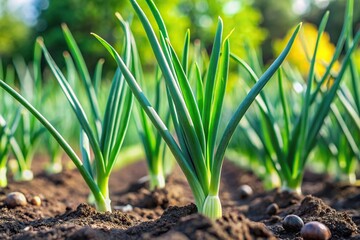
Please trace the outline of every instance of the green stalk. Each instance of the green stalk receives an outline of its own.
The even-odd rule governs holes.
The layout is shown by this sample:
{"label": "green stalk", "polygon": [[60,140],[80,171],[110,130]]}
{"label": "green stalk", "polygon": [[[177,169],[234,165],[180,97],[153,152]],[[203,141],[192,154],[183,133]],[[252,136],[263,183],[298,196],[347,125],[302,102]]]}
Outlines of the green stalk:
{"label": "green stalk", "polygon": [[289,109],[288,105],[284,91],[283,83],[282,70],[280,67],[278,73],[278,78],[279,90],[281,102],[284,118],[285,129],[284,134],[284,152],[288,152],[290,135],[290,126]]}
{"label": "green stalk", "polygon": [[[273,116],[272,112],[275,107],[271,107],[268,100],[263,92],[260,92],[260,97],[256,98],[255,102],[259,108],[260,112],[260,121],[261,129],[258,129],[256,124],[252,123],[253,121],[249,120],[249,122],[252,126],[261,141],[266,153],[272,161],[274,168],[279,175],[279,179],[286,179],[290,178],[291,174],[291,170],[286,161],[283,151],[283,142],[281,138],[281,134],[276,130],[280,128],[279,127]],[[238,63],[250,74],[251,78],[255,84],[259,80],[256,74],[250,67],[247,63],[238,57],[232,54],[231,57]],[[266,131],[261,130],[265,127]],[[278,161],[278,164],[275,162]]]}
{"label": "green stalk", "polygon": [[[4,188],[6,187],[8,183],[7,178],[7,168],[6,163],[7,165],[8,154],[7,154],[0,152],[1,156],[2,155],[0,159],[0,188]],[[0,149],[0,151],[2,150],[4,149]]]}
{"label": "green stalk", "polygon": [[292,170],[293,168],[292,174],[293,172],[292,178],[296,181],[297,176],[298,174],[298,170],[303,163],[304,159],[303,149],[305,146],[307,140],[306,137],[309,127],[309,119],[308,119],[310,104],[311,90],[315,75],[315,68],[317,53],[320,41],[329,17],[329,12],[326,12],[321,21],[319,28],[319,32],[316,41],[314,52],[311,61],[310,67],[309,76],[307,80],[307,87],[303,104],[302,112],[300,120],[300,133],[298,137],[299,139],[294,158],[292,162],[293,163]]}
{"label": "green stalk", "polygon": [[[358,114],[360,114],[360,96],[359,83],[360,79],[358,71],[357,71],[355,62],[354,57],[351,57],[350,61],[350,65],[351,83],[353,94],[355,104]],[[353,4],[354,4],[353,0],[349,0],[348,5],[348,11],[347,9],[348,14],[348,18],[351,19],[349,22],[348,33],[348,37],[346,43],[346,47],[348,51],[350,49],[352,44],[353,44],[353,35],[352,31],[353,27],[353,23],[351,20],[353,19]]]}
{"label": "green stalk", "polygon": [[0,115],[0,187],[3,188],[7,186],[7,175],[6,177],[7,171],[8,149],[9,145],[8,138],[6,132],[7,124],[4,118]]}
{"label": "green stalk", "polygon": [[339,101],[344,108],[350,118],[357,129],[360,131],[360,114],[358,113],[357,112],[355,108],[355,103],[351,103],[350,100],[350,96],[351,96],[348,90],[347,90],[344,86],[339,89],[341,90],[337,92],[337,96],[339,100]]}
{"label": "green stalk", "polygon": [[62,28],[65,38],[66,41],[69,47],[71,52],[75,57],[74,59],[78,69],[80,73],[81,78],[83,82],[86,87],[86,91],[89,102],[91,106],[91,108],[94,118],[94,123],[96,127],[96,135],[98,139],[101,134],[101,121],[100,112],[96,96],[96,92],[94,86],[92,85],[90,75],[85,63],[85,61],[75,40],[66,24],[62,24]]}
{"label": "green stalk", "polygon": [[156,188],[164,188],[165,186],[165,175],[163,163],[163,155],[162,157],[160,153],[158,156],[158,158],[156,161],[156,165],[150,173],[150,190],[154,190]]}
{"label": "green stalk", "polygon": [[295,30],[287,45],[279,56],[271,65],[260,78],[259,80],[250,91],[242,102],[239,106],[227,125],[225,130],[221,138],[215,155],[214,162],[213,172],[214,176],[211,180],[210,188],[210,192],[214,194],[218,194],[219,190],[220,180],[220,171],[222,166],[224,154],[226,149],[237,126],[240,121],[244,115],[246,111],[259,93],[277,70],[285,59],[290,50],[301,27],[300,23]]}
{"label": "green stalk", "polygon": [[109,194],[109,177],[110,176],[106,175],[99,174],[99,175],[96,180],[98,187],[103,197],[100,202],[95,196],[95,199],[96,209],[101,212],[105,212],[107,211],[111,212],[111,206],[110,204],[111,202]]}
{"label": "green stalk", "polygon": [[336,105],[332,103],[331,110],[335,118],[338,125],[342,131],[342,135],[340,135],[337,157],[339,168],[341,169],[342,175],[341,180],[346,183],[350,184],[354,184],[356,181],[356,170],[357,162],[356,158],[360,159],[360,150],[352,134],[340,112]]}

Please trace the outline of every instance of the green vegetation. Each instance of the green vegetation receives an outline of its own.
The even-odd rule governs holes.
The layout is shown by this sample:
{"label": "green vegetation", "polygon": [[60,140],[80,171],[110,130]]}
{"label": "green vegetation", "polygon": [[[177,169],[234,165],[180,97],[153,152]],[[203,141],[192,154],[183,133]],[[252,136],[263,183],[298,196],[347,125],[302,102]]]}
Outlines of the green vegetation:
{"label": "green vegetation", "polygon": [[[159,132],[152,125],[144,110],[139,106],[135,116],[139,130],[140,137],[144,150],[148,166],[150,182],[150,190],[154,190],[156,188],[165,188],[166,166],[170,164],[170,159],[165,159],[166,146]],[[170,113],[164,104],[166,100],[162,95],[164,91],[162,88],[161,80],[162,78],[158,70],[156,73],[155,87],[151,88],[155,91],[155,99],[154,110],[165,117],[165,122],[167,126],[170,119]],[[133,45],[132,45],[134,54],[133,57],[134,69],[133,71],[136,78],[144,86],[143,74],[137,50],[134,41],[132,41]],[[151,91],[147,91],[148,94]]]}
{"label": "green vegetation", "polygon": [[[18,144],[12,146],[17,149],[15,156],[18,165],[14,173],[14,181],[28,181],[33,179],[33,173],[31,169],[32,160],[36,151],[42,135],[45,131],[45,128],[40,125],[34,116],[33,116],[26,111],[21,111],[20,123],[15,133]],[[42,84],[40,64],[41,60],[41,50],[39,46],[35,46],[34,53],[34,62],[28,67],[22,58],[15,58],[14,61],[15,70],[16,70],[20,85],[20,93],[37,108],[41,109],[42,101],[44,100],[41,95]]]}
{"label": "green vegetation", "polygon": [[6,187],[8,183],[6,173],[7,175],[7,164],[10,151],[10,146],[16,144],[13,134],[18,124],[19,120],[19,114],[17,114],[17,115],[11,123],[12,124],[8,124],[3,117],[3,116],[0,115],[0,187]]}
{"label": "green vegetation", "polygon": [[[103,121],[101,121],[98,108],[95,88],[91,81],[82,56],[78,48],[76,43],[67,27],[63,26],[65,37],[72,52],[85,85],[91,107],[92,119],[94,128],[92,128],[82,106],[76,96],[68,82],[51,57],[41,39],[37,40],[44,53],[45,58],[76,115],[78,122],[81,126],[81,135],[80,144],[82,155],[82,162],[78,157],[74,151],[63,137],[46,118],[41,115],[28,101],[3,81],[0,81],[0,85],[35,116],[53,136],[62,147],[79,170],[94,196],[97,209],[100,211],[111,211],[108,183],[109,177],[118,155],[129,123],[130,113],[132,106],[132,95],[124,83],[124,78],[119,70],[115,73],[107,104]],[[125,57],[130,62],[130,49],[128,46],[125,51]],[[94,160],[92,161],[90,153],[90,146],[94,154]],[[99,77],[99,74],[94,75]]]}
{"label": "green vegetation", "polygon": [[[0,143],[0,187],[6,187],[10,168],[15,180],[32,180],[31,165],[37,154],[46,152],[50,160],[44,170],[49,174],[62,172],[64,153],[71,159],[89,187],[97,209],[101,211],[111,211],[109,191],[109,178],[112,172],[132,162],[143,159],[147,161],[150,190],[166,187],[166,176],[175,158],[190,185],[198,211],[212,219],[218,219],[223,215],[219,193],[223,159],[235,159],[240,165],[257,173],[268,189],[278,187],[301,194],[303,176],[307,166],[316,171],[326,171],[334,175],[335,179],[351,184],[357,183],[356,174],[360,157],[360,70],[358,62],[360,31],[353,33],[357,9],[353,0],[348,0],[341,31],[336,44],[331,43],[333,33],[325,32],[337,16],[326,12],[317,26],[309,23],[293,28],[282,41],[276,40],[274,48],[279,56],[271,64],[267,63],[271,47],[262,53],[260,46],[267,35],[266,42],[273,41],[274,35],[259,27],[261,15],[267,8],[282,12],[290,7],[288,0],[279,5],[270,6],[272,1],[242,2],[228,0],[210,1],[152,1],[91,1],[86,5],[84,0],[72,1],[74,9],[82,9],[82,14],[67,14],[63,16],[74,31],[74,35],[58,16],[70,3],[66,1],[50,1],[49,9],[43,11],[39,19],[48,21],[49,26],[44,33],[45,44],[41,36],[37,40],[31,61],[11,53],[17,44],[7,41],[9,52],[2,54],[5,58],[0,64]],[[119,8],[116,22],[108,19],[114,8]],[[278,26],[272,22],[265,22],[261,25],[267,29]],[[16,159],[16,169],[11,169],[8,159]],[[289,26],[297,16],[287,16]],[[120,24],[123,34],[117,34],[116,24]],[[0,12],[0,26],[7,15]],[[286,31],[280,28],[276,36],[283,36]],[[1,38],[17,38],[10,33]],[[132,112],[134,96],[137,101]]]}
{"label": "green vegetation", "polygon": [[[154,125],[158,130],[179,164],[187,179],[194,196],[198,211],[211,218],[216,219],[222,216],[221,204],[219,197],[219,191],[221,168],[226,148],[239,122],[252,102],[278,68],[288,53],[300,26],[298,26],[286,49],[264,74],[239,106],[220,137],[220,142],[216,144],[218,132],[229,69],[230,49],[230,43],[228,37],[222,40],[223,26],[222,21],[219,17],[218,25],[209,64],[205,75],[207,79],[202,79],[202,74],[196,74],[197,94],[193,92],[189,84],[187,51],[189,42],[189,36],[186,37],[183,57],[181,61],[173,49],[166,27],[160,13],[152,1],[146,1],[160,29],[160,39],[157,38],[152,27],[145,14],[135,0],[130,1],[135,11],[143,25],[166,83],[172,122],[173,122],[179,143],[177,143],[142,91],[130,69],[126,65],[115,49],[99,36],[94,34],[115,59],[125,78],[138,101]],[[123,27],[127,41],[131,41],[129,26],[117,15]]]}
{"label": "green vegetation", "polygon": [[[301,185],[307,160],[311,152],[316,145],[316,141],[324,121],[331,109],[331,104],[336,96],[337,91],[348,67],[352,53],[356,47],[360,39],[360,31],[356,36],[354,40],[349,42],[347,51],[343,60],[339,72],[335,75],[333,80],[329,77],[333,70],[334,65],[338,59],[347,39],[351,39],[350,27],[352,21],[353,1],[349,1],[342,33],[331,61],[326,67],[325,73],[320,77],[315,74],[315,67],[318,47],[328,19],[329,13],[325,14],[320,25],[315,47],[313,54],[309,57],[310,65],[309,74],[306,81],[290,67],[285,66],[283,71],[278,71],[278,83],[279,91],[277,100],[270,101],[266,94],[260,94],[260,98],[257,99],[257,105],[260,111],[258,119],[255,117],[248,118],[248,121],[260,140],[262,147],[266,154],[266,159],[270,160],[272,164],[269,171],[276,171],[281,181],[281,187],[284,189],[301,193]],[[291,100],[286,92],[284,85],[284,75],[293,83],[301,83],[306,82],[305,90],[299,93],[302,95],[300,101]],[[244,61],[234,55],[233,58],[250,74],[253,81],[257,81],[257,76]],[[293,107],[300,105],[300,112],[297,114]],[[327,85],[327,89],[323,88]],[[279,103],[278,107],[275,103]]]}

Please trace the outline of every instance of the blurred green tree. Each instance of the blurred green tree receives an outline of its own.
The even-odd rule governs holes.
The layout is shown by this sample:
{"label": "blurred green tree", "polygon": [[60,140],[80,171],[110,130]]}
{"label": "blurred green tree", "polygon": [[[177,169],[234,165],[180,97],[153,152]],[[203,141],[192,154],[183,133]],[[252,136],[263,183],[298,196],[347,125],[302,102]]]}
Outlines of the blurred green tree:
{"label": "blurred green tree", "polygon": [[252,1],[248,0],[217,0],[213,1],[193,0],[184,0],[180,2],[179,9],[187,16],[191,23],[189,27],[191,31],[193,39],[201,39],[206,48],[210,50],[216,28],[217,17],[221,16],[224,22],[224,33],[227,34],[234,30],[231,36],[231,45],[232,51],[241,56],[243,56],[244,52],[243,50],[244,46],[250,46],[257,49],[262,43],[266,37],[267,31],[259,26],[263,19],[259,11],[251,7]]}
{"label": "blurred green tree", "polygon": [[99,58],[103,56],[103,51],[95,39],[91,37],[90,32],[96,32],[113,42],[115,41],[115,30],[116,22],[114,16],[115,11],[119,9],[123,5],[124,1],[112,0],[108,0],[104,1],[100,0],[64,0],[60,1],[54,0],[38,0],[37,3],[38,9],[42,5],[44,1],[48,1],[48,7],[42,11],[38,19],[38,23],[35,27],[34,35],[40,35],[44,37],[46,45],[47,45],[55,59],[59,64],[63,63],[62,57],[63,51],[67,49],[63,34],[61,28],[61,23],[66,23],[74,35],[78,43],[81,47],[82,52],[89,63],[94,65]]}
{"label": "blurred green tree", "polygon": [[22,22],[14,18],[10,15],[7,14],[0,17],[0,56],[6,58],[11,56],[15,53],[19,53],[19,51],[22,47],[23,42],[26,40],[29,34],[29,30],[26,25]]}
{"label": "blurred green tree", "polygon": [[288,31],[290,29],[296,25],[299,22],[300,16],[295,14],[292,8],[293,0],[281,0],[283,1],[275,0],[255,0],[253,5],[256,9],[260,11],[263,20],[260,25],[262,27],[268,31],[269,33],[262,46],[263,57],[265,61],[273,57],[273,54],[271,46],[274,39],[278,39],[284,37]]}
{"label": "blurred green tree", "polygon": [[[152,54],[147,42],[144,32],[128,1],[109,0],[105,1],[99,0],[64,0],[60,1],[52,0],[38,0],[39,5],[43,4],[42,1],[49,1],[49,7],[40,14],[38,23],[36,29],[36,35],[43,35],[46,44],[57,60],[61,57],[62,51],[66,49],[60,26],[63,22],[67,24],[73,33],[90,64],[94,64],[99,57],[107,56],[98,42],[89,35],[90,32],[94,32],[102,36],[113,43],[120,42],[122,36],[118,27],[114,14],[117,10],[126,19],[132,19],[132,29],[139,45],[143,62],[151,65]],[[164,18],[170,34],[174,39],[172,43],[179,52],[182,46],[187,27],[191,29],[192,39],[201,39],[204,45],[210,49],[215,30],[218,15],[223,18],[226,26],[225,32],[228,33],[234,28],[236,29],[232,35],[232,43],[233,49],[239,54],[239,50],[245,42],[255,47],[259,46],[262,42],[266,32],[258,27],[261,20],[261,16],[258,11],[251,7],[249,0],[236,1],[232,0],[218,0],[214,1],[206,0],[180,0],[166,1],[154,0],[160,10]],[[141,6],[146,5],[145,1],[138,1]],[[150,11],[145,6],[146,11],[150,16]]]}
{"label": "blurred green tree", "polygon": [[23,48],[23,44],[29,35],[29,29],[22,21],[18,19],[14,16],[9,13],[7,9],[7,5],[8,1],[6,0],[0,0],[0,58],[4,59],[9,58],[13,55],[20,53]]}

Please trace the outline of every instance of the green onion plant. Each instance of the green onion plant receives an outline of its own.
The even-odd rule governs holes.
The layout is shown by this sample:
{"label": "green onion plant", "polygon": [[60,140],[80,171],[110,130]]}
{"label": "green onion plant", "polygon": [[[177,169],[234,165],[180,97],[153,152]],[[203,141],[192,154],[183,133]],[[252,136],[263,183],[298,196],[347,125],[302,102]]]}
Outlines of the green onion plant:
{"label": "green onion plant", "polygon": [[[43,88],[43,94],[52,97],[45,97],[46,101],[43,103],[44,115],[56,117],[51,122],[57,129],[59,131],[63,133],[64,138],[69,140],[71,145],[78,149],[78,134],[80,132],[80,128],[76,123],[76,117],[70,108],[64,108],[63,106],[67,104],[66,98],[58,87],[56,82],[48,80],[46,85]],[[52,134],[47,133],[44,139],[44,144],[50,158],[49,162],[45,168],[45,172],[50,175],[58,173],[62,171],[63,167],[62,159],[64,152],[61,147],[51,135]],[[82,96],[84,95],[80,86],[77,71],[74,63],[69,52],[65,51],[63,55],[66,66],[66,78],[71,87],[78,96]],[[57,109],[63,109],[60,111]],[[75,138],[77,141],[73,141]],[[68,168],[71,165],[67,165]]]}
{"label": "green onion plant", "polygon": [[[227,35],[223,40],[223,21],[219,18],[217,29],[210,58],[205,77],[199,71],[196,75],[197,91],[193,91],[189,84],[188,67],[188,43],[185,43],[182,59],[179,57],[173,48],[163,20],[153,1],[147,0],[146,2],[156,20],[159,30],[159,36],[156,36],[155,32],[146,15],[135,0],[130,0],[132,5],[144,28],[161,71],[166,85],[168,102],[171,115],[171,119],[175,129],[177,142],[145,95],[125,59],[118,54],[114,48],[98,35],[93,34],[104,46],[115,59],[135,97],[153,124],[159,132],[176,159],[187,179],[193,193],[198,211],[212,219],[216,219],[222,216],[222,210],[219,195],[220,175],[225,151],[236,127],[250,105],[284,60],[300,27],[298,26],[288,44],[282,53],[262,76],[238,107],[221,136],[218,132],[229,69],[230,51],[230,43]],[[121,21],[121,25],[124,30],[127,42],[131,40],[131,34],[127,22]]]}
{"label": "green onion plant", "polygon": [[243,168],[247,168],[254,172],[262,181],[263,185],[266,189],[273,189],[281,186],[281,182],[278,175],[276,170],[268,153],[264,147],[258,133],[262,129],[261,122],[259,116],[255,110],[253,111],[249,111],[241,122],[238,127],[238,131],[234,137],[231,147],[232,151],[228,151],[227,157],[231,160],[237,164],[241,164]]}
{"label": "green onion plant", "polygon": [[[65,37],[80,73],[80,77],[85,84],[87,96],[90,102],[91,110],[91,119],[86,115],[85,111],[71,87],[68,81],[56,64],[50,55],[41,39],[37,41],[50,68],[73,110],[81,127],[80,136],[80,145],[82,156],[82,161],[77,155],[73,149],[60,133],[56,129],[33,105],[17,92],[3,81],[0,81],[0,86],[11,95],[35,117],[38,119],[61,146],[69,157],[74,163],[90,189],[94,197],[97,210],[102,211],[111,211],[108,182],[110,174],[117,159],[129,122],[131,107],[132,109],[133,96],[124,81],[124,77],[121,71],[117,70],[113,79],[103,119],[100,116],[100,111],[97,102],[95,87],[88,72],[85,62],[77,45],[68,28],[64,24],[63,26]],[[123,56],[126,61],[127,66],[130,66],[130,54],[131,45],[130,41],[125,46]]]}
{"label": "green onion plant", "polygon": [[2,188],[6,187],[8,183],[7,180],[7,163],[9,152],[9,140],[8,136],[6,132],[7,124],[4,118],[0,114],[0,187]]}
{"label": "green onion plant", "polygon": [[[283,71],[278,70],[278,101],[269,101],[266,95],[262,93],[255,101],[259,110],[259,118],[257,122],[251,119],[248,119],[252,127],[258,136],[273,166],[281,180],[281,184],[283,189],[301,193],[301,186],[306,162],[311,152],[316,145],[320,130],[324,121],[331,109],[331,105],[350,62],[352,52],[356,47],[360,39],[360,33],[358,32],[354,39],[349,45],[345,55],[342,61],[341,67],[332,84],[325,90],[324,85],[328,81],[335,62],[338,61],[341,53],[349,36],[353,7],[353,1],[348,1],[344,23],[341,35],[338,41],[334,55],[331,61],[327,66],[325,73],[321,76],[316,76],[314,71],[316,60],[317,51],[320,39],[324,30],[328,19],[329,13],[325,14],[320,24],[319,31],[314,51],[312,55],[309,59],[311,63],[308,77],[305,81],[290,67],[285,66]],[[294,84],[301,84],[304,90],[301,97],[301,109],[299,114],[292,108],[296,105],[289,99],[288,91],[284,87],[284,78],[286,77]],[[254,71],[241,59],[234,55],[231,56],[251,75],[254,82],[257,82],[258,77]]]}
{"label": "green onion plant", "polygon": [[14,133],[19,123],[20,117],[20,113],[18,110],[17,113],[12,120],[11,120],[9,124],[1,114],[0,115],[0,187],[6,187],[8,183],[7,178],[7,169],[8,169],[7,165],[9,158],[11,146],[15,155],[19,154],[19,150],[17,147],[16,149],[17,143],[14,137]]}
{"label": "green onion plant", "polygon": [[[356,184],[356,172],[358,163],[360,160],[360,151],[359,147],[360,139],[360,118],[359,81],[359,72],[354,62],[354,58],[350,58],[348,75],[345,75],[345,80],[342,84],[337,92],[337,101],[331,104],[331,118],[328,119],[325,130],[323,132],[322,136],[327,143],[329,156],[335,159],[338,167],[337,176],[338,180],[350,184]],[[350,31],[346,45],[348,49],[351,46],[352,38]]]}
{"label": "green onion plant", "polygon": [[[150,190],[154,190],[156,188],[165,188],[165,179],[167,171],[166,167],[171,166],[171,158],[166,159],[166,144],[162,139],[160,134],[152,124],[150,120],[141,106],[137,105],[135,117],[140,137],[144,150],[148,168]],[[155,75],[155,83],[146,83],[143,71],[142,70],[140,59],[135,40],[131,34],[132,48],[132,71],[135,77],[143,87],[148,97],[151,92],[153,92],[153,97],[155,101],[154,108],[157,113],[165,118],[165,124],[168,125],[170,120],[170,113],[166,105],[167,100],[164,91],[162,81],[162,76],[158,67],[156,68]],[[121,17],[119,21],[123,21]],[[152,84],[156,86],[148,86]]]}
{"label": "green onion plant", "polygon": [[[38,148],[42,136],[45,131],[45,128],[38,124],[35,118],[26,111],[21,111],[21,117],[19,126],[14,134],[17,140],[13,148],[17,149],[15,156],[17,164],[14,174],[14,181],[29,181],[33,179],[33,173],[31,169],[32,162],[35,153]],[[32,64],[29,68],[21,57],[19,57],[14,59],[14,65],[19,81],[20,92],[34,105],[40,108],[40,106],[43,100],[41,96],[42,83],[41,81],[40,72],[41,50],[39,46],[35,45],[34,52],[34,59]]]}
{"label": "green onion plant", "polygon": [[[8,183],[7,180],[7,166],[9,147],[9,139],[5,131],[6,126],[7,128],[7,123],[2,114],[5,114],[6,108],[5,109],[2,107],[0,110],[0,186],[1,188],[6,187]],[[3,65],[1,59],[0,60],[0,78],[4,80],[4,70]],[[4,104],[6,99],[5,100],[2,93],[0,97],[3,106],[7,104]]]}
{"label": "green onion plant", "polygon": [[[139,105],[135,114],[136,119],[141,141],[143,146],[147,163],[149,175],[149,180],[150,190],[154,190],[156,188],[165,188],[165,179],[167,171],[166,166],[171,165],[171,159],[166,159],[166,147],[165,143],[162,139],[160,134],[152,124],[150,120],[144,111]],[[162,76],[156,73],[155,82],[155,97],[154,95],[155,101],[154,108],[156,112],[163,116],[165,115],[165,122],[167,126],[170,119],[170,113],[164,105],[164,92],[161,87],[161,80]],[[135,67],[133,71],[134,75],[138,74],[136,80],[137,78],[139,82],[144,83],[143,75],[140,66],[141,66],[140,62],[137,62],[137,58],[138,54],[135,53],[133,60],[134,64],[132,65]],[[136,50],[136,45],[132,45],[135,52]]]}
{"label": "green onion plant", "polygon": [[[356,184],[356,175],[357,165],[360,160],[360,84],[360,71],[356,66],[354,56],[351,56],[349,62],[349,77],[350,81],[345,82],[337,93],[338,105],[333,104],[331,107],[332,112],[338,124],[342,131],[343,140],[341,143],[347,146],[347,151],[340,148],[338,154],[338,164],[340,171],[344,177],[345,181],[351,184]],[[346,49],[350,50],[353,43],[354,42],[351,30],[349,30],[348,37],[346,41]],[[352,21],[349,24],[349,29],[353,29]],[[348,15],[353,14],[351,10]],[[343,111],[339,111],[338,108],[343,109]]]}
{"label": "green onion plant", "polygon": [[[6,187],[8,183],[7,177],[8,167],[8,162],[11,152],[11,146],[17,146],[17,143],[14,137],[14,133],[19,123],[20,117],[20,110],[14,106],[12,99],[1,91],[0,98],[1,103],[0,108],[0,187]],[[15,78],[15,73],[13,68],[10,64],[6,69],[6,75],[1,61],[0,62],[0,78],[3,79],[12,84]],[[17,150],[15,147],[15,151]]]}
{"label": "green onion plant", "polygon": [[331,113],[324,123],[324,126],[320,132],[323,148],[325,151],[325,157],[329,160],[333,160],[331,162],[325,163],[327,167],[331,166],[332,162],[335,162],[337,166],[336,176],[339,181],[349,184],[356,184],[356,173],[358,161],[360,160],[359,148],[356,142],[356,134],[360,130],[352,127],[356,126],[349,123],[349,118],[344,113],[344,111],[341,111],[334,102],[331,106]]}

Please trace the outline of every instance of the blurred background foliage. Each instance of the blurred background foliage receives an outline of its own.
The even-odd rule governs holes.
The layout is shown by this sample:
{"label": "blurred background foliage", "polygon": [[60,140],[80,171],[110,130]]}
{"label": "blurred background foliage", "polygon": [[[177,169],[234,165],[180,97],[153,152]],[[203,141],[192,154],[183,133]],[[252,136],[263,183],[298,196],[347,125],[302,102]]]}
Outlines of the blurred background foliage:
{"label": "blurred background foliage", "polygon": [[[232,50],[242,57],[244,46],[262,50],[262,55],[265,62],[272,58],[274,53],[273,47],[275,40],[285,37],[288,31],[299,21],[305,21],[317,25],[326,9],[330,9],[331,13],[327,31],[329,35],[329,43],[336,41],[341,27],[346,0],[243,0],[177,0],[167,1],[155,0],[166,21],[175,49],[181,49],[186,29],[190,28],[192,40],[201,39],[204,46],[210,51],[216,25],[217,17],[221,16],[225,23],[225,33],[229,33],[234,29],[231,38]],[[0,0],[0,57],[5,63],[11,61],[12,56],[19,54],[23,55],[26,60],[31,60],[33,44],[37,36],[43,36],[46,44],[60,66],[64,66],[62,54],[66,48],[60,25],[66,23],[74,35],[92,70],[98,58],[108,58],[100,45],[94,38],[90,36],[90,32],[94,32],[120,47],[122,39],[122,35],[114,14],[117,10],[123,17],[132,21],[132,29],[138,41],[142,54],[142,61],[148,65],[152,65],[152,54],[145,37],[145,34],[128,1],[110,0],[61,0]],[[360,1],[355,1],[355,29],[359,28],[360,16]],[[107,61],[109,66],[113,67],[113,61]],[[145,5],[145,1],[139,1],[140,5]]]}

